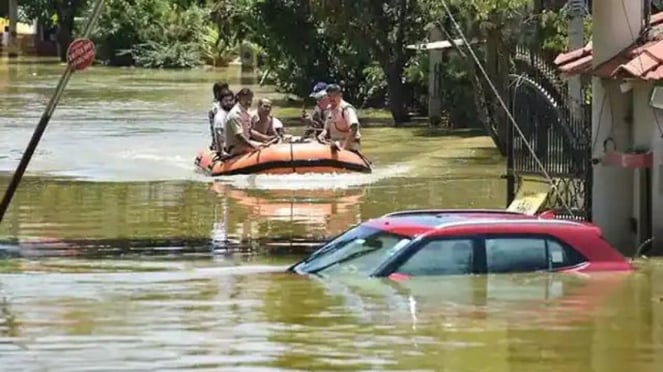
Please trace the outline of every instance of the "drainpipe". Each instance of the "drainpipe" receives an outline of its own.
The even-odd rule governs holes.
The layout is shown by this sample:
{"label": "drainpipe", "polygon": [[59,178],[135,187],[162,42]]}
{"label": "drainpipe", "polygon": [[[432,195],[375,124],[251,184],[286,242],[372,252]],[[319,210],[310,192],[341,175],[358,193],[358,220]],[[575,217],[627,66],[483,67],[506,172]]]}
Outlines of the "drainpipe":
{"label": "drainpipe", "polygon": [[649,30],[650,25],[651,21],[651,0],[643,0],[644,4],[643,5],[643,15],[644,25],[642,31],[643,32],[648,32]]}
{"label": "drainpipe", "polygon": [[18,23],[18,0],[9,0],[9,27],[8,50],[8,57],[13,58],[18,57],[17,23]]}

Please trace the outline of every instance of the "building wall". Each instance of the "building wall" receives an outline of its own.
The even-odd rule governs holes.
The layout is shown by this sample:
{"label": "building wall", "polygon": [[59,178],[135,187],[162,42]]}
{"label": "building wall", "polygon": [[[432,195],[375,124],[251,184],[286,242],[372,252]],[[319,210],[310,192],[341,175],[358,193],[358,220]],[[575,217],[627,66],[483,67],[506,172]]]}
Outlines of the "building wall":
{"label": "building wall", "polygon": [[[632,251],[635,240],[635,236],[631,230],[630,223],[634,211],[633,170],[620,168],[599,163],[594,166],[592,193],[593,198],[592,205],[593,222],[602,228],[604,237],[622,252]],[[631,146],[631,124],[625,121],[631,103],[630,98],[621,93],[618,82],[594,78],[592,89],[594,98],[592,131],[593,145],[592,153],[594,158],[602,159],[606,151],[614,148],[618,151],[624,151]],[[604,142],[609,139],[613,141],[604,147]]]}
{"label": "building wall", "polygon": [[[637,236],[631,229],[631,220],[634,214],[634,170],[622,169],[597,163],[594,167],[592,193],[592,211],[594,223],[601,227],[605,238],[624,253],[633,251]],[[635,41],[639,33],[642,22],[642,1],[603,0],[592,4],[593,32],[593,66],[595,67],[612,58]],[[592,86],[593,94],[593,117],[592,122],[593,156],[600,158],[604,153],[603,143],[609,137],[615,141],[618,151],[625,151],[632,146],[634,128],[629,117],[632,100],[627,94],[622,93],[619,86],[620,82],[597,78],[593,78]]]}
{"label": "building wall", "polygon": [[642,82],[636,82],[634,85],[634,120],[639,133],[634,145],[638,145],[645,146],[653,152],[653,166],[651,170],[652,176],[651,182],[652,210],[652,233],[654,237],[658,236],[660,240],[654,242],[654,249],[658,252],[663,252],[663,113],[661,110],[652,108],[649,104],[649,99],[654,83]]}

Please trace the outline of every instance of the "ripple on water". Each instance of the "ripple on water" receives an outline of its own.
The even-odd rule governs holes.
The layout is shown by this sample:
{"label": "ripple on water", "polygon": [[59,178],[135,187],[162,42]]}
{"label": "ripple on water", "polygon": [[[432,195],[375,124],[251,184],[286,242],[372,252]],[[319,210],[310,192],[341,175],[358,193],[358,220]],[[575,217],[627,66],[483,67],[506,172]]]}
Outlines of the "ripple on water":
{"label": "ripple on water", "polygon": [[[439,370],[441,366],[454,371],[484,371],[487,364],[497,371],[522,370],[541,371],[550,369],[610,371],[611,362],[596,368],[596,359],[609,358],[626,365],[654,365],[653,355],[662,351],[660,342],[636,338],[622,342],[616,335],[628,336],[632,325],[645,320],[632,316],[624,318],[618,323],[619,313],[587,312],[579,301],[562,301],[586,289],[603,299],[616,296],[612,302],[591,304],[599,309],[622,305],[625,296],[633,296],[630,290],[622,290],[612,281],[605,282],[558,276],[509,276],[493,278],[442,278],[408,284],[377,280],[318,280],[275,272],[283,269],[271,266],[203,267],[182,263],[164,263],[160,272],[71,273],[66,267],[77,267],[76,260],[46,260],[40,274],[26,275],[0,275],[0,349],[3,357],[3,370],[35,369],[44,366],[58,370],[88,370],[95,366],[140,370],[199,369],[260,370],[267,369],[328,370]],[[556,301],[556,307],[588,318],[575,319],[561,327],[540,322],[541,317],[556,322],[570,320],[556,316],[548,301]],[[563,283],[563,291],[552,295],[544,290],[557,282]],[[416,307],[395,307],[393,303],[409,304],[411,296],[417,296]],[[607,335],[613,335],[602,347],[590,344]],[[58,264],[62,273],[48,273],[49,262]],[[611,292],[596,291],[596,284],[609,285]],[[104,264],[115,271],[116,260]],[[40,262],[33,262],[34,269],[39,270]],[[355,307],[348,306],[347,301],[355,301]],[[645,286],[632,287],[640,292]],[[621,353],[624,348],[634,353]]]}

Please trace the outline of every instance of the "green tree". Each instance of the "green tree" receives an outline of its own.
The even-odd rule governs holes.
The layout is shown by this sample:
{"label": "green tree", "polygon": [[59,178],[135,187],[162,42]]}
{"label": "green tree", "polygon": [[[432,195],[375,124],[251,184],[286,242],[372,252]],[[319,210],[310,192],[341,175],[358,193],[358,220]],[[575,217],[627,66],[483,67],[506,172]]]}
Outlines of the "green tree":
{"label": "green tree", "polygon": [[[508,103],[508,75],[511,71],[512,61],[516,46],[524,42],[535,33],[523,25],[529,25],[528,21],[531,14],[529,8],[530,0],[446,0],[450,11],[460,29],[460,33],[442,3],[433,1],[431,5],[435,14],[440,15],[436,25],[447,34],[447,39],[456,39],[464,36],[470,43],[481,64],[484,66],[489,78],[504,101]],[[458,46],[457,51],[465,60],[465,75],[472,87],[477,119],[491,137],[499,149],[504,152],[505,146],[501,139],[505,128],[506,116],[495,93],[466,48]]]}
{"label": "green tree", "polygon": [[405,68],[411,56],[406,49],[406,45],[422,41],[425,35],[425,26],[430,20],[430,11],[421,5],[426,5],[426,1],[414,0],[390,0],[384,1],[362,0],[310,0],[311,6],[316,17],[321,20],[325,30],[335,35],[339,38],[346,38],[352,46],[358,49],[367,51],[378,64],[382,70],[386,79],[388,90],[389,107],[396,125],[409,120],[406,89],[403,76]]}
{"label": "green tree", "polygon": [[197,5],[201,2],[180,0],[176,2],[166,0],[106,0],[106,4],[93,37],[97,43],[98,57],[111,65],[137,65],[143,67],[158,67],[177,68],[194,67],[202,62],[206,45],[207,27],[210,21],[208,13]]}
{"label": "green tree", "polygon": [[74,19],[80,15],[82,11],[86,8],[88,0],[18,0],[19,7],[24,21],[30,21],[36,19],[44,25],[57,25],[57,31],[56,37],[58,48],[58,54],[62,62],[66,61],[66,51],[73,39],[74,28],[75,26]]}
{"label": "green tree", "polygon": [[[258,45],[264,50],[262,57],[265,69],[269,71],[273,81],[281,90],[306,97],[315,81],[320,80],[342,83],[347,97],[357,103],[366,99],[366,77],[364,70],[371,64],[371,57],[367,52],[347,39],[327,31],[321,21],[313,15],[309,0],[263,0],[254,2],[252,6],[239,6],[232,10],[225,9],[227,16],[218,18],[223,33],[232,40],[246,40]],[[233,35],[239,29],[229,26],[240,22],[243,26],[239,35]]]}

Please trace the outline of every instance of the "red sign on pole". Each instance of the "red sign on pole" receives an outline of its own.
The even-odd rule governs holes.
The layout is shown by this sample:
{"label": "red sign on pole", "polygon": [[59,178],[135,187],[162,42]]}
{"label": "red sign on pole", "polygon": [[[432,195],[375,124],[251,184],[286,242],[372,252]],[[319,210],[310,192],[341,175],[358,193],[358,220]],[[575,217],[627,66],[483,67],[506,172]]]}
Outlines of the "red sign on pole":
{"label": "red sign on pole", "polygon": [[80,38],[73,41],[69,46],[67,50],[67,58],[69,65],[73,67],[76,70],[83,70],[90,66],[95,59],[96,51],[94,44],[92,41],[86,38]]}

